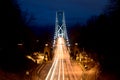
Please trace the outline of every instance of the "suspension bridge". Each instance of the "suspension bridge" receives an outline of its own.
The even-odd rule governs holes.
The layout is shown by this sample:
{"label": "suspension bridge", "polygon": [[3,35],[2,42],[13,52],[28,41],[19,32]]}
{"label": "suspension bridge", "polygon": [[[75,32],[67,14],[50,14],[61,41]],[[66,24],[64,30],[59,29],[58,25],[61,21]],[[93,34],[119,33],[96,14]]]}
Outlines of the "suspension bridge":
{"label": "suspension bridge", "polygon": [[65,20],[65,16],[64,11],[57,11],[56,14],[55,26],[55,30],[53,44],[53,56],[52,60],[47,62],[41,66],[39,66],[33,70],[30,74],[29,78],[31,79],[29,80],[96,80],[96,74],[97,68],[94,68],[88,71],[85,71],[80,64],[81,63],[79,63],[75,61],[70,58],[70,51],[69,46],[70,48],[69,39],[67,33],[66,23]]}

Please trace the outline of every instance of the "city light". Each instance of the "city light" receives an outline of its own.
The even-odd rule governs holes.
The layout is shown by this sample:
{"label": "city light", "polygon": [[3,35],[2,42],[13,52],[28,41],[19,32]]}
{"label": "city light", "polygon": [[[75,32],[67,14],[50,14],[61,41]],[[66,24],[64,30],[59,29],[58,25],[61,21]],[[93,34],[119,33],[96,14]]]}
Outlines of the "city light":
{"label": "city light", "polygon": [[75,45],[78,45],[78,43],[75,43]]}
{"label": "city light", "polygon": [[48,46],[48,44],[45,44],[45,46]]}
{"label": "city light", "polygon": [[20,43],[16,45],[21,46],[24,44]]}

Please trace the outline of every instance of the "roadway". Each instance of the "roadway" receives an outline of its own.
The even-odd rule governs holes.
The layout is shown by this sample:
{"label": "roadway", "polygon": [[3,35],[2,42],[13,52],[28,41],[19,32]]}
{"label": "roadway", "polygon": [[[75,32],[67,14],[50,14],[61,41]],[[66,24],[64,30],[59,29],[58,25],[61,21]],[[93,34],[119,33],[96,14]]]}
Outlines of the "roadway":
{"label": "roadway", "polygon": [[79,64],[75,61],[72,61],[70,58],[70,56],[67,48],[65,44],[65,42],[63,38],[58,38],[56,46],[54,52],[54,56],[52,61],[47,62],[44,64],[40,66],[39,66],[34,70],[33,71],[30,76],[30,80],[95,80],[95,74],[96,76],[95,72],[96,70],[83,71]]}
{"label": "roadway", "polygon": [[79,80],[81,75],[82,71],[80,67],[81,66],[79,66],[76,64],[71,62],[69,53],[67,48],[65,44],[65,42],[63,38],[58,38],[55,50],[54,55],[53,63],[48,74],[49,75],[47,75],[45,80]]}

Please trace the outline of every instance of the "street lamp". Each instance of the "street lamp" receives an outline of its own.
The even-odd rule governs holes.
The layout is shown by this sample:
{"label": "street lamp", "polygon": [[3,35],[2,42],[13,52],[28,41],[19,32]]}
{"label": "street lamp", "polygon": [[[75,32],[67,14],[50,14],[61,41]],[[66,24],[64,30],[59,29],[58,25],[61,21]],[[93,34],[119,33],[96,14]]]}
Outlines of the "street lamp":
{"label": "street lamp", "polygon": [[45,44],[45,46],[48,46],[48,44]]}
{"label": "street lamp", "polygon": [[79,43],[75,43],[76,47],[78,44]]}
{"label": "street lamp", "polygon": [[36,40],[36,42],[39,42],[39,40]]}
{"label": "street lamp", "polygon": [[29,75],[29,71],[26,71],[26,75]]}

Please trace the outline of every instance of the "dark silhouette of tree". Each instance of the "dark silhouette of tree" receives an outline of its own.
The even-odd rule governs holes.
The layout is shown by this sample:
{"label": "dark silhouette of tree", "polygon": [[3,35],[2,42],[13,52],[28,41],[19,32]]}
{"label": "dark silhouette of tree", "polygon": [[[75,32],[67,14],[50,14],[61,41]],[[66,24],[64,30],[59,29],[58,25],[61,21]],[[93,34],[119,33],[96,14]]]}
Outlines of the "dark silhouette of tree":
{"label": "dark silhouette of tree", "polygon": [[80,43],[80,47],[85,47],[83,48],[88,49],[96,52],[97,54],[98,52],[98,58],[100,59],[98,59],[100,63],[104,69],[104,70],[108,70],[112,72],[116,72],[118,71],[120,66],[119,67],[119,62],[116,61],[119,61],[119,46],[118,48],[119,44],[118,46],[119,40],[119,34],[120,18],[120,0],[110,0],[110,1],[109,5],[105,6],[107,7],[104,12],[105,13],[103,13],[98,16],[93,16],[89,19],[88,20],[86,24],[85,26],[84,24],[84,27],[79,25],[79,24],[76,25],[69,30],[71,30],[70,33],[71,33],[70,36],[73,43],[73,45],[75,41],[76,42]]}
{"label": "dark silhouette of tree", "polygon": [[108,7],[106,12],[101,14],[102,15],[96,16],[92,16],[88,21],[86,25],[86,27],[83,33],[80,34],[83,34],[81,38],[79,39],[83,39],[82,42],[83,40],[83,45],[87,48],[92,49],[98,53],[98,55],[104,55],[104,61],[100,60],[102,59],[99,60],[101,64],[104,68],[106,70],[116,71],[119,70],[119,63],[117,62],[119,58],[118,54],[119,50],[118,47],[119,39],[118,35],[119,37],[119,29],[118,29],[120,25],[120,1],[118,0],[111,0],[110,5]]}
{"label": "dark silhouette of tree", "polygon": [[[1,21],[0,24],[1,28],[0,26],[0,38],[1,36],[0,41],[0,67],[1,67],[7,70],[7,69],[11,71],[18,70],[20,71],[22,69],[24,70],[26,63],[25,53],[26,54],[28,54],[28,51],[30,51],[32,47],[32,43],[35,38],[33,33],[32,32],[28,27],[28,26],[23,18],[21,14],[22,14],[22,13],[18,5],[16,0],[2,0],[0,4],[2,5],[1,13],[0,18],[1,16],[0,21]],[[21,43],[24,45],[20,46],[16,44],[18,44]]]}

